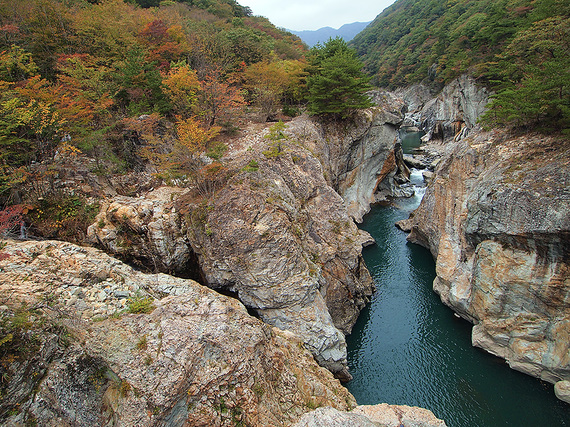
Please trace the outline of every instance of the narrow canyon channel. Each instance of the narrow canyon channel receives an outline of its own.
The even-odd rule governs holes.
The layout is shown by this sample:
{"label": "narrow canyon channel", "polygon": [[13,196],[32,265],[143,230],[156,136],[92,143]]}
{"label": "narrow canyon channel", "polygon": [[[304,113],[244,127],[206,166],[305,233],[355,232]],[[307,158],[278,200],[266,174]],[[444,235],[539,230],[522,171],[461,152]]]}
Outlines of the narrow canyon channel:
{"label": "narrow canyon channel", "polygon": [[[348,354],[350,371],[354,379],[346,385],[359,404],[374,404],[382,402],[424,407],[432,410],[437,417],[444,419],[449,427],[542,426],[570,426],[570,406],[555,397],[552,385],[510,369],[504,361],[471,346],[471,325],[453,314],[432,290],[432,282],[435,276],[435,264],[428,250],[406,242],[406,234],[395,227],[394,222],[408,217],[409,213],[418,206],[424,191],[421,187],[414,198],[397,200],[394,206],[375,206],[365,218],[362,227],[374,237],[377,244],[364,249],[364,258],[377,286],[377,291],[368,307],[363,311],[348,340]],[[421,171],[414,171],[412,178],[414,184],[421,185],[422,180]]]}

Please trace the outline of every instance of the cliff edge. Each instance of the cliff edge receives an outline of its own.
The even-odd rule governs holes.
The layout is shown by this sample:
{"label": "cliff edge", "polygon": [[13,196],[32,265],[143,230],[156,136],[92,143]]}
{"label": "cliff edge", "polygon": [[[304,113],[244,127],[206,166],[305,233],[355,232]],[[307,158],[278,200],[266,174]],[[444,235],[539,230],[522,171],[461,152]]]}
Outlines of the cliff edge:
{"label": "cliff edge", "polygon": [[512,136],[498,131],[490,133],[477,133],[447,147],[447,152],[437,166],[434,177],[419,208],[400,226],[411,231],[408,240],[428,247],[436,260],[436,274],[434,288],[443,301],[463,317],[474,323],[472,344],[505,359],[511,367],[550,382],[570,379],[570,276],[569,271],[570,235],[570,145],[567,139],[537,135]]}

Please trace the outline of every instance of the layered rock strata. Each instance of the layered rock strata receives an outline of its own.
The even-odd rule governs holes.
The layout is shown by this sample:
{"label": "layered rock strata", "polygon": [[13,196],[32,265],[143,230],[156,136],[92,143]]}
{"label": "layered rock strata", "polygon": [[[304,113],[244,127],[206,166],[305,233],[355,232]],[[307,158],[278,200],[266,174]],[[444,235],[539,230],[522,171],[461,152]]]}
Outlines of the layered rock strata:
{"label": "layered rock strata", "polygon": [[8,241],[0,252],[0,327],[2,331],[0,371],[2,375],[0,413],[1,425],[84,426],[114,425],[145,426],[172,425],[217,426],[249,425],[254,426],[285,426],[293,423],[311,407],[332,406],[340,410],[353,409],[355,400],[326,369],[319,367],[294,335],[271,327],[248,314],[245,307],[235,299],[223,296],[193,281],[160,274],[143,274],[95,249],[55,241],[21,242]]}
{"label": "layered rock strata", "polygon": [[403,126],[425,131],[424,141],[443,143],[449,141],[458,140],[468,135],[471,130],[477,128],[477,120],[484,111],[489,99],[489,92],[477,83],[473,77],[466,75],[462,75],[448,84],[438,93],[431,91],[427,86],[420,84],[396,91],[396,95],[403,99],[407,107],[406,115]]}
{"label": "layered rock strata", "polygon": [[373,291],[373,283],[361,257],[362,246],[372,240],[368,234],[359,230],[348,215],[342,199],[326,182],[320,161],[291,137],[273,141],[263,138],[252,140],[247,149],[233,150],[227,158],[228,167],[235,171],[231,179],[208,198],[200,197],[194,191],[177,188],[160,188],[140,198],[117,197],[104,204],[101,212],[88,231],[93,241],[109,251],[168,271],[183,272],[191,265],[194,256],[199,266],[199,276],[208,286],[235,296],[267,323],[298,334],[320,363],[344,379],[350,378],[346,368],[346,346],[344,334],[348,334]]}
{"label": "layered rock strata", "polygon": [[472,343],[506,360],[512,368],[551,382],[570,379],[570,277],[569,259],[570,247],[570,143],[562,138],[529,135],[513,138],[499,132],[476,134],[456,144],[441,160],[420,207],[400,226],[411,231],[408,240],[428,246],[436,260],[436,278],[433,286],[443,301],[463,317],[474,323]]}

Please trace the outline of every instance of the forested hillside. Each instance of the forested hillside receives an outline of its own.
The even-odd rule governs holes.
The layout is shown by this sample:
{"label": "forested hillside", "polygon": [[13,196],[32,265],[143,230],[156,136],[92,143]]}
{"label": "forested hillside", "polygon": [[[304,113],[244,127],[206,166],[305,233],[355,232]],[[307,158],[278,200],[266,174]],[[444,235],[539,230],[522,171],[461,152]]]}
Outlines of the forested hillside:
{"label": "forested hillside", "polygon": [[567,2],[560,0],[453,0],[446,1],[430,0],[399,0],[377,17],[366,29],[356,36],[351,44],[363,58],[368,72],[373,75],[376,83],[384,87],[396,87],[420,81],[432,73],[440,83],[446,82],[473,67],[495,59],[495,55],[502,52],[519,32],[528,31],[533,23],[555,16],[568,16],[570,8]]}
{"label": "forested hillside", "polygon": [[570,54],[570,3],[564,0],[451,0],[442,2],[438,0],[399,0],[381,14],[351,42],[365,63],[365,69],[373,78],[372,83],[379,86],[393,88],[423,81],[429,82],[437,88],[464,73],[472,73],[497,93],[486,119],[490,125],[535,125],[546,130],[564,130],[570,126],[570,78],[569,74]]}
{"label": "forested hillside", "polygon": [[[318,46],[309,51],[298,37],[277,28],[265,18],[252,16],[249,8],[240,6],[235,0],[132,1],[120,0],[21,0],[14,2],[0,0],[0,232],[16,229],[22,218],[44,236],[74,239],[96,209],[84,200],[56,189],[54,182],[64,182],[65,171],[79,167],[72,159],[82,155],[80,167],[99,176],[112,176],[134,172],[152,172],[155,178],[169,182],[175,178],[184,185],[209,185],[227,172],[221,158],[227,148],[225,142],[249,122],[273,120],[280,114],[294,116],[304,109],[314,114],[337,114],[345,117],[349,111],[370,104],[360,99],[368,87],[361,71],[363,65],[344,41],[338,40],[329,48]],[[336,68],[347,77],[332,96],[330,79]],[[318,101],[335,104],[316,106]]]}
{"label": "forested hillside", "polygon": [[[249,9],[241,7],[233,0],[189,1],[182,3],[168,1],[155,8],[153,2],[141,0],[139,5],[119,0],[102,0],[93,4],[80,0],[20,0],[0,2],[0,172],[0,192],[4,200],[10,195],[5,193],[29,177],[31,160],[38,162],[51,158],[57,150],[80,151],[102,161],[114,160],[118,172],[136,166],[135,147],[144,158],[145,151],[133,146],[142,142],[141,133],[154,134],[163,119],[174,122],[182,143],[193,149],[220,132],[236,128],[245,103],[263,106],[272,114],[271,101],[294,96],[293,88],[298,86],[306,49],[297,37],[276,28],[265,18],[251,16]],[[154,147],[146,147],[147,156],[153,157]],[[148,144],[152,138],[143,138]]]}

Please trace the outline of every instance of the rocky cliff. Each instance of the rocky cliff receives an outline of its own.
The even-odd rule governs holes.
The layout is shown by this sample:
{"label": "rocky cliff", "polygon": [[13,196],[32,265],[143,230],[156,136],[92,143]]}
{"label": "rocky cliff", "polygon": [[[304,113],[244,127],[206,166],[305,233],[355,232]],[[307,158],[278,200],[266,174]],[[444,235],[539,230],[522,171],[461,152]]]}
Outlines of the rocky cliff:
{"label": "rocky cliff", "polygon": [[448,306],[473,323],[473,344],[507,360],[511,367],[551,382],[570,379],[570,276],[569,272],[570,234],[570,194],[569,187],[570,145],[567,139],[532,135],[512,137],[500,132],[474,134],[451,147],[437,166],[434,180],[429,186],[421,205],[402,226],[411,232],[408,240],[428,246],[436,260],[437,277],[434,282],[434,289]]}
{"label": "rocky cliff", "polygon": [[342,197],[350,215],[359,223],[370,208],[370,204],[390,197],[403,195],[400,184],[405,183],[409,177],[409,171],[401,159],[401,148],[399,144],[398,128],[403,121],[406,107],[402,99],[388,92],[375,90],[371,95],[377,107],[359,112],[350,121],[328,122],[319,122],[302,118],[292,122],[288,130],[320,160],[327,181]]}
{"label": "rocky cliff", "polygon": [[318,366],[295,335],[271,327],[249,315],[245,307],[235,299],[223,296],[193,281],[160,274],[143,274],[97,250],[54,241],[32,242],[8,241],[0,252],[0,368],[1,378],[0,423],[7,426],[33,425],[50,426],[162,426],[166,425],[213,426],[247,425],[256,426],[283,426],[293,424],[303,413],[320,406],[332,406],[342,411],[355,407],[354,399],[327,370]]}
{"label": "rocky cliff", "polygon": [[425,133],[423,140],[442,143],[452,140],[458,140],[468,135],[471,130],[477,127],[477,120],[483,112],[489,100],[489,92],[468,75],[462,75],[445,86],[439,93],[435,93],[428,87],[422,84],[417,84],[394,92],[404,100],[407,107],[406,116],[402,126],[419,129]]}
{"label": "rocky cliff", "polygon": [[301,145],[294,134],[281,135],[274,139],[263,137],[268,134],[268,129],[251,129],[229,152],[224,161],[230,171],[228,179],[214,192],[205,196],[192,189],[161,187],[139,198],[121,197],[110,198],[89,230],[92,240],[110,252],[137,262],[198,279],[212,288],[234,295],[266,323],[298,334],[320,363],[344,379],[350,378],[346,368],[346,347],[344,335],[349,333],[360,311],[368,301],[373,289],[372,281],[361,257],[362,246],[370,241],[370,236],[358,229],[348,215],[342,199],[325,181],[322,165],[310,151]]}

